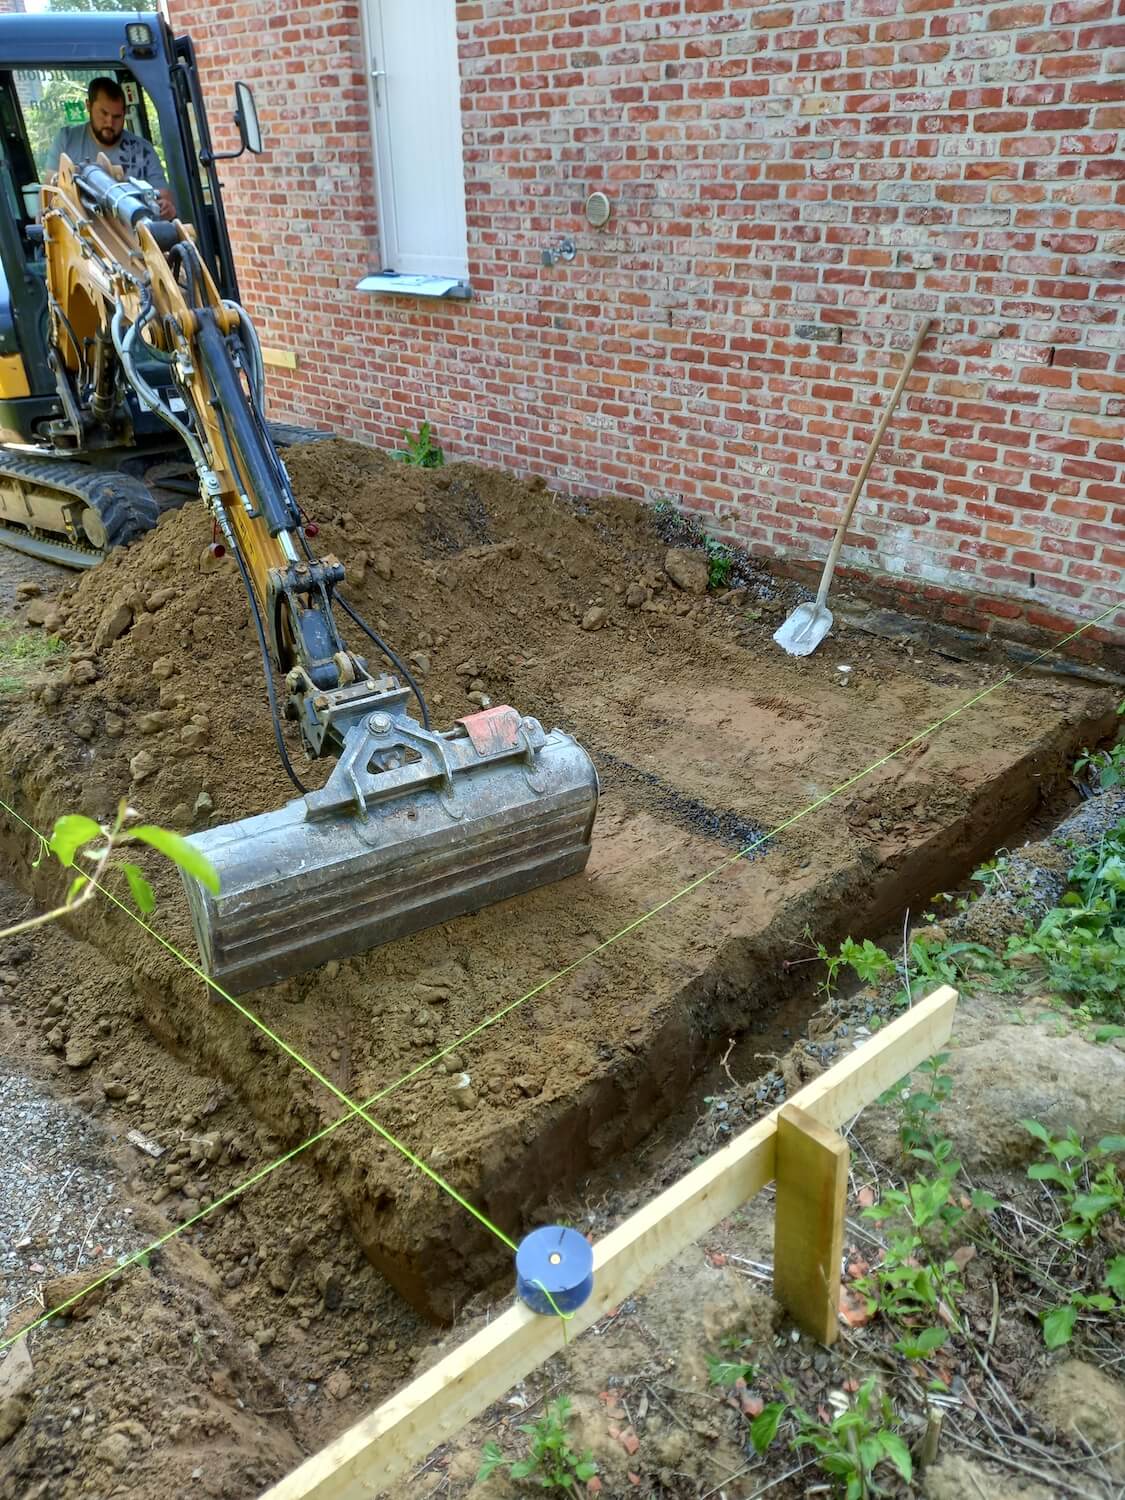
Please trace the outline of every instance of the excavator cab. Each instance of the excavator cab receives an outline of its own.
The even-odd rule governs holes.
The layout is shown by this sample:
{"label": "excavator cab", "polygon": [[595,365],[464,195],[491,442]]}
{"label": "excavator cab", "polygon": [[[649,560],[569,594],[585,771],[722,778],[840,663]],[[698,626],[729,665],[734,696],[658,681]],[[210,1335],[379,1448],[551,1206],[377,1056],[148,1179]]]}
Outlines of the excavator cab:
{"label": "excavator cab", "polygon": [[[196,494],[196,480],[174,432],[125,389],[111,416],[92,405],[74,349],[94,332],[72,307],[53,337],[41,222],[43,205],[50,202],[51,147],[62,127],[85,125],[87,85],[96,77],[113,78],[125,92],[126,130],[152,144],[163,168],[180,218],[192,224],[201,258],[223,296],[238,300],[238,286],[191,39],[174,36],[160,15],[141,13],[95,12],[52,15],[0,14],[0,511],[0,542],[77,567],[92,566],[109,550],[154,526],[160,508]],[[245,148],[261,150],[252,97],[245,85],[239,85],[235,111]],[[167,370],[150,358],[142,362],[147,379],[175,404]]]}

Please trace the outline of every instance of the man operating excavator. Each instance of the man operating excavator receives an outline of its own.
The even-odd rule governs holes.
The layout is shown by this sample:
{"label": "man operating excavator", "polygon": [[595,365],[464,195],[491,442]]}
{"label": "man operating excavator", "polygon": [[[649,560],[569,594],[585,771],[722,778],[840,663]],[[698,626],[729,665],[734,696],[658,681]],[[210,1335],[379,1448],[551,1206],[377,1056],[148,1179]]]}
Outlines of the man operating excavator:
{"label": "man operating excavator", "polygon": [[51,173],[57,172],[61,155],[66,155],[74,164],[96,161],[100,154],[122,169],[126,177],[143,180],[155,189],[162,220],[169,221],[176,217],[176,209],[162,165],[154,148],[149,142],[125,128],[126,98],[124,90],[116,80],[101,75],[90,82],[87,92],[87,123],[61,127],[51,146],[46,166]]}

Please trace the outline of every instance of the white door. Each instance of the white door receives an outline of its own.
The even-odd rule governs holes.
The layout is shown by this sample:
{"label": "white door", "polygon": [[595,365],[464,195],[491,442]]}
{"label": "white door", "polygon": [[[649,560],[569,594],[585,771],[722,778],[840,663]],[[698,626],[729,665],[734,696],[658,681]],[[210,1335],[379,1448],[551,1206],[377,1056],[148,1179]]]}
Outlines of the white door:
{"label": "white door", "polygon": [[365,0],[365,28],[375,142],[382,267],[403,274],[466,277],[468,269],[459,73],[454,0]]}

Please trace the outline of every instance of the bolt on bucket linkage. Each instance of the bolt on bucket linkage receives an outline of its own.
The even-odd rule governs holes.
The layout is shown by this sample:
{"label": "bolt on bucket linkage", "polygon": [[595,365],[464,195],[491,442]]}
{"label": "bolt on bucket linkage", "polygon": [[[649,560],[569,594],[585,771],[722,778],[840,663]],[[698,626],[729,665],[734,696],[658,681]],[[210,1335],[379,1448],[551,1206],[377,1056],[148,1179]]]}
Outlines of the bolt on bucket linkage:
{"label": "bolt on bucket linkage", "polygon": [[396,685],[382,694],[377,709],[347,730],[342,753],[325,786],[274,811],[214,828],[190,838],[220,875],[220,895],[214,896],[191,877],[184,877],[204,969],[231,992],[243,992],[357,953],[581,871],[587,862],[599,788],[593,762],[572,737],[502,705],[468,716],[444,733],[424,729],[402,707],[408,695]]}

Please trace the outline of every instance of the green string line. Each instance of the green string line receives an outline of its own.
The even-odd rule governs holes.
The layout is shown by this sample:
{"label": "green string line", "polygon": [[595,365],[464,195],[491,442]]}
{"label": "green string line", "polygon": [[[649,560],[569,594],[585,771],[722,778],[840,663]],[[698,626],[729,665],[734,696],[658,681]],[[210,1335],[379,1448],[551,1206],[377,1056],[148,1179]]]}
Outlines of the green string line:
{"label": "green string line", "polygon": [[[258,1171],[150,1245],[126,1258],[122,1263],[12,1337],[0,1342],[0,1353],[29,1332],[43,1324],[201,1220],[359,1115],[477,1217],[481,1215],[424,1163],[410,1153],[365,1112],[369,1108],[475,1038],[539,994],[679,900],[818,809],[1013,680],[1024,675],[1045,658],[1093,628],[1121,607],[1115,603],[1017,668],[858,773],[849,778],[715,866],[516,999],[358,1105],[340,1091],[201,970],[102,885],[97,888],[221,996],[237,1008],[343,1101],[350,1111]],[[43,835],[1,798],[0,807],[44,844]],[[513,1250],[517,1247],[489,1225]]]}
{"label": "green string line", "polygon": [[[350,1113],[362,1119],[386,1141],[514,1252],[517,1245],[439,1174],[401,1142],[385,1127],[367,1113],[367,1106],[358,1104],[247,1007],[228,993],[196,964],[134,912],[110,890],[99,882],[93,881],[95,888],[120,910],[129,916],[167,951],[207,984],[278,1047],[303,1068],[346,1106]],[[0,806],[32,832],[43,843],[47,843],[42,834],[0,798]]]}
{"label": "green string line", "polygon": [[561,1320],[563,1327],[563,1337],[564,1345],[568,1344],[567,1324],[574,1319],[577,1310],[565,1312],[559,1307],[549,1289],[539,1279],[534,1279],[531,1284],[541,1290],[548,1301],[553,1311]]}

